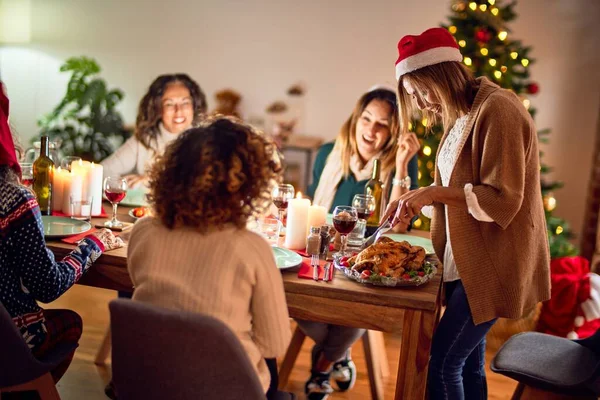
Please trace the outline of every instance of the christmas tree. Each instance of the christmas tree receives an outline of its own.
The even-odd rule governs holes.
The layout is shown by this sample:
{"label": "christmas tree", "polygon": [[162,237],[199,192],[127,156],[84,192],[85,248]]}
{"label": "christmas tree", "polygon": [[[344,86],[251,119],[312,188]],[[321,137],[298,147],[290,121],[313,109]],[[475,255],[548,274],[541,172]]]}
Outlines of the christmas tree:
{"label": "christmas tree", "polygon": [[[452,5],[452,14],[449,18],[449,25],[443,25],[455,38],[463,55],[463,63],[471,69],[476,76],[485,76],[502,87],[514,91],[534,118],[536,112],[527,96],[537,94],[540,88],[538,84],[530,80],[529,67],[534,61],[530,56],[531,48],[512,38],[507,23],[515,19],[517,15],[514,10],[516,2],[507,3],[499,0],[483,0],[471,1],[457,0]],[[577,249],[568,241],[572,237],[567,222],[553,215],[557,203],[552,192],[562,187],[562,183],[550,180],[548,174],[552,171],[549,166],[541,162],[541,185],[547,224],[551,258],[577,254]],[[421,138],[422,146],[419,156],[419,186],[427,186],[433,182],[434,172],[434,162],[438,146],[444,130],[442,126],[434,126],[431,131],[426,131],[427,121],[415,119],[409,128]],[[414,225],[420,229],[429,229],[429,220],[421,215]],[[547,129],[538,132],[540,143],[548,143],[547,135],[551,132]],[[541,160],[544,153],[540,153]]]}

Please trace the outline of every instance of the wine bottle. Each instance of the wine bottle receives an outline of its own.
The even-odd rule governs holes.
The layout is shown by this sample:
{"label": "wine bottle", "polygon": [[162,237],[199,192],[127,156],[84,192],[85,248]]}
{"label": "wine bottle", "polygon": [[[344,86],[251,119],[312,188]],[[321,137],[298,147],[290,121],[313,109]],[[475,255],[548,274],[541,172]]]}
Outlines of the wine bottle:
{"label": "wine bottle", "polygon": [[365,194],[373,196],[375,200],[376,207],[374,212],[370,216],[367,220],[367,227],[378,227],[381,214],[381,206],[383,191],[383,185],[380,179],[380,162],[379,158],[374,160],[372,178],[366,183],[365,188]]}
{"label": "wine bottle", "polygon": [[33,183],[32,187],[37,199],[42,215],[51,215],[52,185],[52,180],[54,167],[54,163],[49,156],[49,140],[48,136],[42,136],[41,141],[40,155],[33,164]]}

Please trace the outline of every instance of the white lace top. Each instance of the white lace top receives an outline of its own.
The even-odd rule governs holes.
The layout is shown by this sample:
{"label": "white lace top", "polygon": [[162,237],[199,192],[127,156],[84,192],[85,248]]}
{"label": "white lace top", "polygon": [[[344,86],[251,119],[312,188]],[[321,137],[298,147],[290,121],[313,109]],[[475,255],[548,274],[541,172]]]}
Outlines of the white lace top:
{"label": "white lace top", "polygon": [[[447,187],[449,183],[458,155],[457,148],[464,135],[469,133],[464,131],[468,118],[468,114],[459,118],[448,134],[446,139],[442,145],[437,160],[437,168],[439,168],[442,185]],[[446,225],[446,238],[447,238],[443,263],[443,277],[444,283],[461,279],[454,260],[451,244],[450,233],[447,215],[448,215],[447,205],[445,205]],[[467,184],[464,188],[469,213],[479,221],[490,222],[494,221],[480,208],[476,195],[472,191],[472,184]],[[422,213],[431,219],[433,208],[429,206],[423,208]]]}

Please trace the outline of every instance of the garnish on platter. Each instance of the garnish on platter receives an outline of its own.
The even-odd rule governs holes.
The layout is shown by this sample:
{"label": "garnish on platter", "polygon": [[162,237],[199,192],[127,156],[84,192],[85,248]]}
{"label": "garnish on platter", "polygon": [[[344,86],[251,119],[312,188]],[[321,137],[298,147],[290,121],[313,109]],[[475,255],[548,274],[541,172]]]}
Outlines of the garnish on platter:
{"label": "garnish on platter", "polygon": [[436,265],[426,259],[426,252],[422,247],[410,245],[407,241],[397,242],[387,237],[380,237],[377,242],[352,257],[342,257],[335,260],[336,267],[344,272],[346,276],[359,282],[382,286],[419,286],[429,281],[437,271]]}

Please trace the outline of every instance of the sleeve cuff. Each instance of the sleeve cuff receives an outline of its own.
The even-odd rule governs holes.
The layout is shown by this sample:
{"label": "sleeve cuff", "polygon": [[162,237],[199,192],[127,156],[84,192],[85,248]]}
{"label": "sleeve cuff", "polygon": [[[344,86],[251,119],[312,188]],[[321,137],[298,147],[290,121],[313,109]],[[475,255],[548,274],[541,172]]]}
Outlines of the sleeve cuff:
{"label": "sleeve cuff", "polygon": [[101,252],[103,252],[105,251],[105,247],[103,243],[95,236],[91,235],[89,235],[84,238],[85,239],[87,239],[92,242],[98,247]]}
{"label": "sleeve cuff", "polygon": [[473,191],[473,185],[469,183],[465,185],[464,190],[467,205],[469,213],[476,219],[483,222],[495,222],[480,206],[476,195]]}

